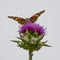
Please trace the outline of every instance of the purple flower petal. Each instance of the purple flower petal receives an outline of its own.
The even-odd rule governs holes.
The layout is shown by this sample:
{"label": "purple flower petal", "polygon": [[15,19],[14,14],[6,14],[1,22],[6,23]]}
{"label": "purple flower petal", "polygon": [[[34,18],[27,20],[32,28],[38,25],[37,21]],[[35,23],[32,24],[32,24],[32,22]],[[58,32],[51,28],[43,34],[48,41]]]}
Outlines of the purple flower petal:
{"label": "purple flower petal", "polygon": [[21,27],[20,26],[19,33],[25,33],[26,31],[27,30],[32,32],[32,33],[36,31],[37,31],[39,35],[45,34],[45,30],[47,29],[43,28],[44,27],[37,24],[34,24],[30,22],[25,24]]}

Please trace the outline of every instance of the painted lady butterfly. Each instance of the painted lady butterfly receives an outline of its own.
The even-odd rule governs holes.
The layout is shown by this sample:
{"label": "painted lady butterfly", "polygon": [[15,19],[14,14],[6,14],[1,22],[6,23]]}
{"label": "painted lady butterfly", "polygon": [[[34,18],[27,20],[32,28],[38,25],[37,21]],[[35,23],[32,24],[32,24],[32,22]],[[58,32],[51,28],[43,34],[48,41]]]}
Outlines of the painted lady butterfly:
{"label": "painted lady butterfly", "polygon": [[12,16],[8,16],[8,18],[10,18],[16,21],[20,24],[22,25],[28,22],[30,22],[35,23],[40,15],[46,11],[44,10],[41,11],[35,14],[29,18],[24,19],[24,18]]}

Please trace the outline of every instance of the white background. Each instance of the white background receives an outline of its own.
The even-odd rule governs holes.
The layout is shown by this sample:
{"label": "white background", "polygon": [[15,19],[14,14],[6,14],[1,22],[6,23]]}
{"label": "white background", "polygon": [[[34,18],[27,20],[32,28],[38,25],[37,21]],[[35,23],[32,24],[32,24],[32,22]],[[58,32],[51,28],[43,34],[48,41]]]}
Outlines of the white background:
{"label": "white background", "polygon": [[60,60],[60,1],[58,0],[0,0],[0,60],[28,60],[28,52],[22,49],[18,48],[16,44],[12,42],[11,41],[11,40],[16,39],[18,38],[16,38],[18,35],[18,28],[19,30],[18,26],[19,24],[15,21],[11,20],[13,19],[9,19],[6,17],[10,15],[15,16],[19,16],[24,18],[29,17],[38,12],[42,10],[46,10],[44,14],[42,14],[41,18],[40,16],[37,22],[35,22],[41,25],[44,25],[44,27],[47,27],[47,30],[45,38],[42,40],[48,40],[48,43],[46,43],[50,45],[53,47],[44,47],[40,50],[38,52],[34,52],[33,60]]}

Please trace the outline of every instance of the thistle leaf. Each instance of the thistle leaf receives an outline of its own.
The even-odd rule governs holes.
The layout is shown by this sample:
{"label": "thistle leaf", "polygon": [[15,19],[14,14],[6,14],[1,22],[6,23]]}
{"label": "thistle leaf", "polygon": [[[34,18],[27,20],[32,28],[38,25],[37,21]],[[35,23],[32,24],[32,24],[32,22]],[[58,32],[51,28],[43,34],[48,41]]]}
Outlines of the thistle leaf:
{"label": "thistle leaf", "polygon": [[44,35],[43,33],[42,35],[38,37],[36,44],[37,44],[43,39]]}
{"label": "thistle leaf", "polygon": [[38,37],[38,32],[36,30],[33,34],[33,36]]}
{"label": "thistle leaf", "polygon": [[16,43],[20,43],[20,41],[12,40],[11,41]]}
{"label": "thistle leaf", "polygon": [[32,36],[28,30],[26,30],[25,34],[29,36],[27,36],[30,40]]}
{"label": "thistle leaf", "polygon": [[25,43],[28,43],[28,41],[22,37],[23,38],[20,37],[16,37],[21,40]]}
{"label": "thistle leaf", "polygon": [[48,42],[48,40],[47,40],[43,42],[41,43],[44,44]]}
{"label": "thistle leaf", "polygon": [[41,46],[52,47],[50,45],[44,44]]}
{"label": "thistle leaf", "polygon": [[40,43],[42,44],[40,45],[50,47],[52,46],[46,44],[48,40]]}

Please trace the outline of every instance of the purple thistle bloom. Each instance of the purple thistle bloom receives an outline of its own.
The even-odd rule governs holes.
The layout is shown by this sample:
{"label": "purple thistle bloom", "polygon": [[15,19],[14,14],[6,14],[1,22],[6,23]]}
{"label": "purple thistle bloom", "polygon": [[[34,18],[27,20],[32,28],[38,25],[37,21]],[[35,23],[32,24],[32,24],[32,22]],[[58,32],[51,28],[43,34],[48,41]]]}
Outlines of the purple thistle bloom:
{"label": "purple thistle bloom", "polygon": [[26,31],[27,30],[32,32],[33,34],[35,31],[39,33],[37,34],[40,35],[45,34],[45,30],[47,29],[42,28],[44,27],[37,24],[34,24],[30,22],[26,24],[21,27],[20,26],[19,33],[25,33]]}

